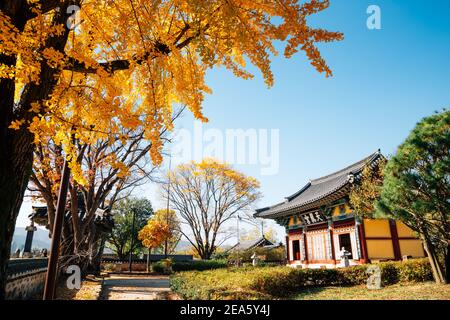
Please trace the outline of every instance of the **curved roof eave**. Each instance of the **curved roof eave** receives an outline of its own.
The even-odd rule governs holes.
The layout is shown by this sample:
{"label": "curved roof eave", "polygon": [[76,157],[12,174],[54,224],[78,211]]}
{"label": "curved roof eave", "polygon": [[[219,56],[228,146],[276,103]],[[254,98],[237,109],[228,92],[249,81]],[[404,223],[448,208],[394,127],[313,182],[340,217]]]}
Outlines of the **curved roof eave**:
{"label": "curved roof eave", "polygon": [[[384,158],[379,149],[367,157],[355,163],[335,172],[317,179],[311,180],[303,187],[298,191],[290,196],[286,197],[286,201],[265,208],[257,209],[254,215],[255,217],[266,218],[276,217],[295,209],[308,207],[313,203],[320,201],[343,188],[352,182],[351,177],[359,174],[362,170],[365,164],[377,161],[380,157]],[[295,200],[304,193],[312,186],[326,185],[327,181],[329,183],[337,183],[335,186],[323,193],[320,193],[316,196],[302,202],[295,203]],[[293,202],[291,205],[287,205],[291,202]]]}

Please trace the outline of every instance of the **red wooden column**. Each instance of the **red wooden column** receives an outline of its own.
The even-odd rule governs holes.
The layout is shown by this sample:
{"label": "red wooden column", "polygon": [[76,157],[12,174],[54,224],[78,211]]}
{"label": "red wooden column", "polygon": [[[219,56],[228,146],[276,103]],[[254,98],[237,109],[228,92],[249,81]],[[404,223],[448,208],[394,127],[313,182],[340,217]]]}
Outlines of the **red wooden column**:
{"label": "red wooden column", "polygon": [[332,261],[335,266],[337,263],[335,253],[334,236],[334,226],[332,221],[330,224],[329,222],[329,230],[330,242],[332,254]]}
{"label": "red wooden column", "polygon": [[389,222],[391,235],[393,247],[394,254],[395,260],[401,260],[401,253],[399,240],[398,236],[398,232],[397,228],[396,221],[390,219]]}
{"label": "red wooden column", "polygon": [[360,237],[360,241],[362,257],[361,262],[363,263],[367,263],[369,262],[368,255],[367,245],[365,233],[364,219],[361,219],[361,223],[358,226],[358,230]]}
{"label": "red wooden column", "polygon": [[290,258],[290,250],[289,235],[286,235],[286,255],[288,264],[289,264],[291,259]]}
{"label": "red wooden column", "polygon": [[304,259],[303,263],[307,265],[309,264],[308,253],[308,248],[307,237],[306,233],[307,229],[306,226],[305,226],[302,231],[302,234],[304,246],[305,256],[304,254],[305,259]]}

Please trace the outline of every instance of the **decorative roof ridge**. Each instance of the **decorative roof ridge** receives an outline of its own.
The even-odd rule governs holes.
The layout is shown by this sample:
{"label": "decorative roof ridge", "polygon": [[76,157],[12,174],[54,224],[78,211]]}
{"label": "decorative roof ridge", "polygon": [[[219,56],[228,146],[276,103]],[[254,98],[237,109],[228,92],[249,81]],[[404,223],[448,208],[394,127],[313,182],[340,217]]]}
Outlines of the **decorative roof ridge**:
{"label": "decorative roof ridge", "polygon": [[287,202],[285,201],[281,202],[280,202],[271,206],[267,206],[262,208],[257,209],[254,211],[258,214],[269,210],[273,208],[283,204]]}
{"label": "decorative roof ridge", "polygon": [[295,198],[296,197],[303,192],[312,185],[311,180],[309,180],[309,182],[303,187],[301,189],[295,193],[285,198],[288,202]]}

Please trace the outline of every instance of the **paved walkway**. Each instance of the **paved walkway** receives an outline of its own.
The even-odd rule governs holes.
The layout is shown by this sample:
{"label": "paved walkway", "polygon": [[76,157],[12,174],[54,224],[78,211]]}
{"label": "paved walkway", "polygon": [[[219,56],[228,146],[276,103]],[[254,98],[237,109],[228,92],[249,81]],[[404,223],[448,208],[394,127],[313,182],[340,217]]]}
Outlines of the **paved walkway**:
{"label": "paved walkway", "polygon": [[165,276],[133,275],[119,274],[121,275],[112,275],[104,280],[101,297],[102,300],[171,300],[176,298],[171,292],[169,286],[169,278]]}

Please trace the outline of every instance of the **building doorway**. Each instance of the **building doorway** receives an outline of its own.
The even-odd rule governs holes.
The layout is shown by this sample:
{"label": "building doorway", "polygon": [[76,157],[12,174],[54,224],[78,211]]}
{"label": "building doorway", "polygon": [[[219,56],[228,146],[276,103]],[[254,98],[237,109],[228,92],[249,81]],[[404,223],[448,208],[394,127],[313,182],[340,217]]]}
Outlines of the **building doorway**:
{"label": "building doorway", "polygon": [[295,240],[292,242],[293,252],[293,260],[299,261],[300,259],[301,261],[300,254],[300,242],[299,240]]}
{"label": "building doorway", "polygon": [[351,240],[349,232],[345,234],[340,234],[339,237],[339,251],[341,251],[343,247],[344,247],[346,251],[350,252],[350,254],[349,259],[353,259],[352,252]]}

